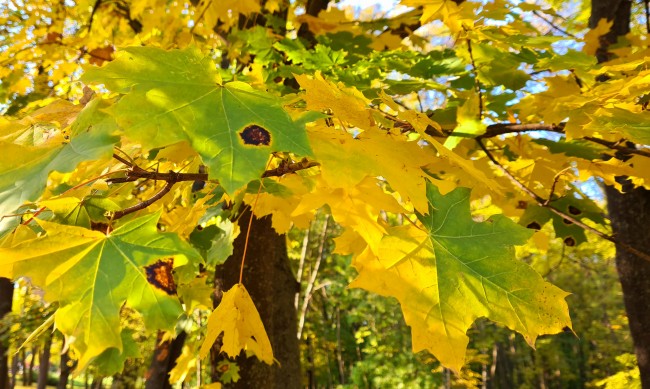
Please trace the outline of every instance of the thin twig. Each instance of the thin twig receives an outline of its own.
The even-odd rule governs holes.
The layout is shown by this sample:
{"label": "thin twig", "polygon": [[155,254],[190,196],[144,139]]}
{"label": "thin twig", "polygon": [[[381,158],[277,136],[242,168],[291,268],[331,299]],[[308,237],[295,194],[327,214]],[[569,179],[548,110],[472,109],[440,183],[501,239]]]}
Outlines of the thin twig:
{"label": "thin twig", "polygon": [[490,161],[505,175],[513,182],[513,184],[534,199],[539,206],[546,208],[553,213],[574,224],[581,228],[594,234],[601,238],[611,242],[625,250],[640,257],[645,260],[650,261],[650,255],[647,254],[635,248],[617,240],[612,236],[604,233],[590,226],[585,224],[572,216],[548,204],[547,200],[539,196],[515,177],[512,173],[499,162],[494,157],[482,142],[482,140],[477,138],[476,141],[479,146],[484,152]]}
{"label": "thin twig", "polygon": [[118,155],[114,153],[112,157],[125,165],[131,168],[133,168],[134,164]]}
{"label": "thin twig", "polygon": [[[249,219],[243,252],[240,270],[239,279],[239,284],[242,284],[244,267],[247,251],[251,228],[253,222],[254,212],[258,200],[261,192],[263,182],[261,180],[258,189],[258,191],[253,204],[250,210],[251,214]],[[265,171],[269,165],[272,160],[273,159],[269,159],[266,166]]]}
{"label": "thin twig", "polygon": [[[70,192],[90,183],[107,176],[123,171],[124,170],[119,170],[111,171],[107,173],[101,175],[85,181],[70,188],[55,197],[55,198],[60,197]],[[27,225],[33,221],[39,214],[43,212],[47,208],[44,206],[32,214],[31,218],[20,224]]]}
{"label": "thin twig", "polygon": [[650,34],[650,7],[649,5],[650,1],[648,0],[644,0],[645,13],[646,25],[647,33]]}
{"label": "thin twig", "polygon": [[533,10],[532,13],[546,23],[553,29],[561,33],[574,39],[579,39],[573,34],[572,34],[565,30],[559,27],[553,22],[548,20],[541,15],[540,15],[538,11]]}
{"label": "thin twig", "polygon": [[[209,0],[205,7],[201,12],[194,22],[193,26],[190,28],[189,33],[192,35],[194,30],[203,17],[208,8],[210,7],[213,1],[214,0]],[[205,27],[211,28],[214,26],[207,26]]]}
{"label": "thin twig", "polygon": [[163,197],[170,191],[176,182],[174,181],[168,181],[164,187],[152,197],[139,203],[127,208],[113,213],[111,220],[116,220],[129,214],[143,209],[147,207]]}
{"label": "thin twig", "polygon": [[[644,149],[640,149],[629,147],[622,145],[620,141],[618,142],[608,141],[601,139],[587,136],[582,138],[594,143],[600,144],[611,149],[615,150],[620,151],[626,154],[635,154],[643,156],[650,158],[650,151]],[[623,139],[623,143],[625,142]]]}
{"label": "thin twig", "polygon": [[88,33],[90,33],[94,17],[97,11],[103,0],[96,0],[96,1],[93,7],[87,24],[88,24]]}
{"label": "thin twig", "polygon": [[466,39],[468,47],[468,51],[471,63],[473,74],[474,72],[474,80],[475,88],[479,98],[478,107],[479,111],[477,119],[480,121],[483,117],[483,100],[482,89],[481,84],[478,77],[478,71],[473,54],[472,49],[471,39]]}
{"label": "thin twig", "polygon": [[554,178],[550,191],[549,195],[544,204],[544,206],[548,206],[551,201],[552,201],[557,183],[559,182],[559,178],[563,175],[569,170],[574,168],[570,166],[566,168],[557,173],[554,177]]}

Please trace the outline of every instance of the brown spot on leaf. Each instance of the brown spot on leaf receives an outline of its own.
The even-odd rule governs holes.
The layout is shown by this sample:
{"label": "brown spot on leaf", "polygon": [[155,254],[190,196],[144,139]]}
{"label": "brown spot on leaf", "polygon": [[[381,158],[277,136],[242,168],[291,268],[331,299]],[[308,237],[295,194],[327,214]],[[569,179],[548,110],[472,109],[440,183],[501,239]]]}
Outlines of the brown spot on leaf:
{"label": "brown spot on leaf", "polygon": [[567,219],[563,219],[563,223],[567,225],[572,225],[573,223],[572,221]]}
{"label": "brown spot on leaf", "polygon": [[534,221],[530,223],[526,226],[526,227],[530,229],[538,230],[542,229],[541,228],[540,224]]}
{"label": "brown spot on leaf", "polygon": [[564,244],[567,246],[571,247],[575,246],[576,242],[574,238],[570,237],[566,237],[565,239],[564,237]]}
{"label": "brown spot on leaf", "polygon": [[271,141],[271,135],[269,131],[262,127],[258,125],[252,124],[243,129],[239,134],[245,144],[259,146],[263,145],[268,146]]}
{"label": "brown spot on leaf", "polygon": [[569,205],[568,210],[570,214],[575,215],[580,215],[581,213],[581,211],[577,208],[571,205]]}
{"label": "brown spot on leaf", "polygon": [[170,295],[175,295],[177,291],[172,271],[173,271],[173,258],[168,258],[160,260],[153,264],[145,267],[145,270],[148,282],[155,287],[162,290]]}

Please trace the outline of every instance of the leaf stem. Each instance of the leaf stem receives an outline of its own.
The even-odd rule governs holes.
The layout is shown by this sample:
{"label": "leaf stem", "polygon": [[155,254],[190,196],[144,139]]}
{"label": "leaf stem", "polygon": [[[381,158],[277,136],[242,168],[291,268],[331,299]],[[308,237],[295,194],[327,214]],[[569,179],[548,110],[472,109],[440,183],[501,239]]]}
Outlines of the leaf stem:
{"label": "leaf stem", "polygon": [[[263,184],[262,179],[260,179],[260,184],[253,204],[250,210],[251,214],[249,219],[243,252],[240,270],[239,279],[239,284],[242,284],[244,267],[247,251],[251,228],[253,220],[254,215],[254,211],[256,207],[261,191]],[[266,171],[272,160],[270,157],[264,170]]]}

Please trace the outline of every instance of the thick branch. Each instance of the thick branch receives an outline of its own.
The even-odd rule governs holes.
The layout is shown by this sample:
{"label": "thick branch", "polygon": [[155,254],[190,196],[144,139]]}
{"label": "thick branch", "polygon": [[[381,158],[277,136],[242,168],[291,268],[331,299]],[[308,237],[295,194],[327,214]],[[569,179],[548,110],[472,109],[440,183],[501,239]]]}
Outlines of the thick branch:
{"label": "thick branch", "polygon": [[[209,181],[208,173],[183,173],[171,172],[165,173],[154,171],[147,171],[114,153],[112,157],[121,162],[130,168],[127,172],[125,177],[112,178],[106,181],[110,184],[122,183],[135,181],[139,179],[147,179],[159,181],[175,182],[190,181]],[[282,164],[276,168],[265,171],[262,175],[263,178],[277,176],[277,177],[303,170],[320,165],[318,162],[302,159],[301,161]]]}
{"label": "thick branch", "polygon": [[550,201],[545,199],[538,195],[520,181],[500,163],[495,158],[482,142],[482,140],[477,138],[476,140],[479,146],[484,152],[490,161],[519,188],[536,202],[540,206],[549,209],[549,211],[578,226],[585,230],[593,233],[601,238],[613,243],[625,250],[636,255],[650,262],[650,255],[646,254],[631,246],[616,239],[612,236],[604,233],[592,227],[587,225],[570,215],[550,205]]}
{"label": "thick branch", "polygon": [[[141,179],[148,179],[158,181],[165,181],[166,185],[160,191],[150,198],[123,210],[114,213],[111,219],[115,220],[131,213],[136,212],[145,208],[157,201],[170,191],[175,183],[185,181],[208,181],[208,173],[179,173],[171,171],[167,173],[163,173],[155,171],[148,171],[114,153],[112,157],[129,167],[125,177],[112,178],[106,181],[110,184],[132,182]],[[314,161],[310,161],[305,158],[298,162],[282,163],[277,168],[265,171],[262,175],[262,178],[276,176],[280,176],[321,165]]]}
{"label": "thick branch", "polygon": [[[500,135],[539,131],[543,131],[552,132],[560,134],[565,134],[564,130],[566,123],[553,124],[535,123],[529,124],[507,123],[496,123],[488,126],[484,134],[477,136],[473,134],[466,134],[454,132],[454,136],[473,138],[478,140],[492,138]],[[637,145],[630,147],[623,141],[615,142],[589,136],[585,136],[580,139],[599,144],[613,150],[619,151],[624,154],[633,155],[639,155],[650,158],[650,150],[644,149]],[[427,129],[428,134],[434,136],[441,136],[436,129]],[[400,128],[411,129],[410,123],[406,127],[400,124]]]}

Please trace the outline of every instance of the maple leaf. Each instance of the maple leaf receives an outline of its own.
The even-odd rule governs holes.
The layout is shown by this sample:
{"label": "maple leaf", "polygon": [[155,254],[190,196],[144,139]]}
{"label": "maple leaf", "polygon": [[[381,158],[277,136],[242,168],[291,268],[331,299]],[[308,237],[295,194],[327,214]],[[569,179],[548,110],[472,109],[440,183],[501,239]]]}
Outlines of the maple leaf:
{"label": "maple leaf", "polygon": [[325,80],[318,71],[313,78],[306,75],[294,75],[301,87],[307,91],[304,97],[308,108],[314,110],[325,110],[330,109],[335,117],[337,117],[353,126],[365,129],[372,126],[373,122],[368,108],[369,102],[356,88],[346,88],[340,83],[336,85]]}
{"label": "maple leaf", "polygon": [[413,347],[414,353],[428,348],[444,365],[457,371],[462,367],[468,340],[466,332],[477,318],[486,317],[521,333],[529,344],[533,345],[538,335],[559,332],[571,323],[565,298],[567,293],[547,282],[528,265],[514,258],[514,245],[523,245],[533,233],[499,214],[481,223],[474,222],[470,213],[469,188],[458,188],[443,197],[434,185],[427,183],[427,194],[430,204],[429,215],[417,214],[424,231],[409,225],[392,228],[382,241],[376,258],[368,249],[354,261],[360,276],[350,285],[396,298],[400,301],[406,322],[412,327]]}
{"label": "maple leaf", "polygon": [[109,349],[124,350],[120,332],[120,308],[125,303],[140,312],[148,329],[173,329],[182,309],[177,297],[164,290],[165,285],[149,282],[146,267],[161,259],[173,258],[175,267],[187,264],[189,260],[200,260],[198,253],[174,234],[157,232],[158,214],[149,214],[125,223],[107,235],[100,232],[74,226],[68,226],[42,221],[38,223],[48,232],[44,237],[28,240],[8,247],[0,248],[0,276],[11,278],[26,276],[46,291],[45,298],[49,301],[59,301],[60,307],[56,313],[56,325],[66,336],[79,355],[78,369],[82,369],[93,359]]}
{"label": "maple leaf", "polygon": [[589,31],[585,34],[584,39],[585,44],[582,51],[589,55],[595,55],[599,47],[601,47],[600,37],[607,34],[610,30],[614,22],[603,18],[598,21],[597,26]]}
{"label": "maple leaf", "polygon": [[223,344],[221,350],[231,357],[236,357],[243,350],[252,353],[267,364],[273,364],[274,359],[271,345],[258,312],[251,298],[243,284],[237,284],[224,293],[220,304],[211,314],[208,319],[206,337],[200,349],[200,357],[205,358],[208,354],[217,337],[223,332]]}
{"label": "maple leaf", "polygon": [[209,169],[210,179],[217,179],[227,192],[231,194],[244,185],[262,174],[272,151],[285,151],[307,156],[311,154],[303,124],[293,121],[273,96],[253,89],[243,82],[233,82],[223,85],[215,64],[210,58],[203,56],[194,48],[167,51],[150,47],[130,47],[119,52],[116,59],[102,68],[89,68],[82,78],[85,82],[102,83],[110,90],[125,94],[113,107],[113,112],[119,125],[123,127],[127,137],[139,142],[146,148],[156,148],[187,140],[200,155]]}
{"label": "maple leaf", "polygon": [[235,24],[238,19],[232,15],[239,15],[237,14],[248,15],[254,13],[260,12],[261,8],[259,0],[202,0],[198,7],[199,12],[203,17],[208,28],[214,27],[217,23],[220,20],[228,26]]}
{"label": "maple leaf", "polygon": [[[120,139],[112,134],[112,130],[106,127],[83,132],[72,138],[71,142],[65,142],[62,133],[56,133],[51,137],[44,135],[35,135],[39,130],[39,125],[33,125],[27,130],[18,129],[19,136],[15,131],[6,135],[0,132],[7,140],[0,140],[0,147],[3,151],[0,155],[0,217],[12,212],[25,202],[37,200],[45,188],[49,174],[53,171],[64,172],[70,172],[80,163],[84,161],[98,159],[109,156],[112,151],[113,145]],[[0,220],[0,231],[4,230],[10,219]],[[11,125],[5,132],[14,129]],[[36,138],[43,139],[36,142]]]}
{"label": "maple leaf", "polygon": [[381,210],[397,214],[404,210],[392,196],[383,191],[374,177],[367,177],[354,187],[346,188],[341,188],[329,185],[321,179],[316,181],[316,185],[313,191],[302,196],[299,204],[294,211],[293,215],[300,215],[308,211],[317,209],[327,204],[336,221],[347,228],[355,230],[368,244],[375,251],[382,237],[386,232],[384,224],[378,221]]}
{"label": "maple leaf", "polygon": [[[388,181],[392,188],[398,192],[404,200],[410,200],[416,209],[427,210],[424,182],[428,175],[421,169],[436,162],[434,150],[420,146],[417,142],[409,141],[402,135],[396,135],[376,130],[366,130],[355,138],[348,134],[325,127],[317,127],[307,132],[312,142],[316,158],[321,164],[321,170],[324,180],[332,187],[352,188],[367,176],[382,176]],[[405,155],[409,155],[408,160],[401,157]]]}

